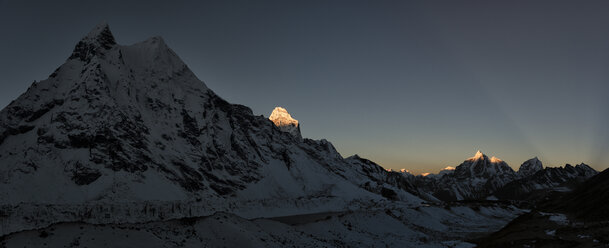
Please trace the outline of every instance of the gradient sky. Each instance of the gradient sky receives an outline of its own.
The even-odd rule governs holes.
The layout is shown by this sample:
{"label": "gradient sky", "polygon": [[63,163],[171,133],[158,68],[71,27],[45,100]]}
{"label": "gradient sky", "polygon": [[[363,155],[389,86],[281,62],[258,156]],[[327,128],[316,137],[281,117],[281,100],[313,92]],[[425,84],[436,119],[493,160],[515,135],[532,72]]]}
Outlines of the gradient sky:
{"label": "gradient sky", "polygon": [[43,80],[67,59],[77,41],[100,21],[107,21],[118,42],[127,45],[160,34],[166,42],[211,89],[230,102],[248,105],[256,114],[268,116],[275,106],[283,106],[300,122],[303,137],[325,138],[332,142],[343,156],[355,154],[368,158],[387,168],[406,168],[416,173],[435,172],[444,167],[457,165],[480,149],[489,156],[498,156],[516,169],[526,159],[537,156],[549,167],[584,162],[599,170],[609,167],[609,1],[239,1],[147,1],[124,3],[120,1],[32,1],[0,0],[0,108],[23,93],[34,80]]}

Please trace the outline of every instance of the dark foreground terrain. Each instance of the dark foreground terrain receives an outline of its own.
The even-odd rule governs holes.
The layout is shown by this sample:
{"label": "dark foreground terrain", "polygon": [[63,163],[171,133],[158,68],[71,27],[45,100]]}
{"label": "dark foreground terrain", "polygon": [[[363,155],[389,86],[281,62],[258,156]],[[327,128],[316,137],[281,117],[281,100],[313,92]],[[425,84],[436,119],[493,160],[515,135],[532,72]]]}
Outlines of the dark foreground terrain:
{"label": "dark foreground terrain", "polygon": [[484,238],[472,241],[482,247],[609,247],[609,170],[605,170],[580,185],[573,192],[552,195],[537,205],[536,209],[515,219],[499,231]]}

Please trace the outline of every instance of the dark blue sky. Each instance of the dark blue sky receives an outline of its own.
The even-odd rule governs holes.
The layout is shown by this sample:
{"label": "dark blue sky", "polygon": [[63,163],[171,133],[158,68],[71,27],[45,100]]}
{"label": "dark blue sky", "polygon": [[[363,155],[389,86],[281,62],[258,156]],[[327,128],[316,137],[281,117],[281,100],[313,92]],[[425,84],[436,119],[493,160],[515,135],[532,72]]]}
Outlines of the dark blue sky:
{"label": "dark blue sky", "polygon": [[609,167],[609,1],[238,1],[147,1],[124,3],[120,1],[30,1],[0,0],[0,106],[5,106],[23,92],[35,80],[43,80],[68,57],[77,41],[99,22],[107,20],[119,44],[131,44],[159,34],[209,87],[231,102],[250,106],[256,114],[268,116],[275,106],[283,106],[301,123],[303,136],[329,139],[345,157],[356,153],[375,161],[387,168],[406,168],[416,172],[434,172],[446,166],[454,166],[480,149],[487,154],[501,158],[516,168],[526,159],[537,156],[548,166],[585,162],[597,169]]}

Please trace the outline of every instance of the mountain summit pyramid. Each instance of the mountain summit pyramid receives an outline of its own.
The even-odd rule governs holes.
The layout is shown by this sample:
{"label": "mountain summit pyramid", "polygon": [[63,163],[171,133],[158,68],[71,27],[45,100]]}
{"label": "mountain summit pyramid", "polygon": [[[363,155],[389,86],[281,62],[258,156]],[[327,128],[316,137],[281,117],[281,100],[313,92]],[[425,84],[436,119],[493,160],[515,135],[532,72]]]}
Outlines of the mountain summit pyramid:
{"label": "mountain summit pyramid", "polygon": [[272,112],[269,118],[272,122],[284,132],[287,132],[291,134],[296,137],[301,138],[300,128],[298,120],[292,118],[292,116],[288,113],[286,109],[281,107],[276,107]]}
{"label": "mountain summit pyramid", "polygon": [[519,176],[521,177],[525,177],[530,176],[534,174],[539,171],[543,170],[543,165],[541,161],[536,157],[533,158],[528,160],[523,163],[520,167],[518,171]]}
{"label": "mountain summit pyramid", "polygon": [[[27,91],[0,111],[0,194],[3,226],[0,230],[0,236],[29,228],[33,229],[59,222],[80,221],[95,223],[118,221],[143,222],[172,218],[210,215],[219,211],[238,214],[250,218],[279,214],[284,215],[345,210],[353,201],[366,202],[388,199],[419,203],[421,199],[408,192],[408,185],[398,180],[389,181],[389,173],[376,164],[363,159],[344,159],[329,141],[323,140],[301,139],[283,131],[286,126],[298,130],[299,124],[284,110],[278,109],[274,116],[280,127],[262,116],[254,116],[250,108],[225,101],[205,86],[159,36],[131,45],[117,44],[106,23],[97,26],[77,43],[69,58],[45,80],[31,84]],[[43,221],[35,216],[48,216]]]}
{"label": "mountain summit pyramid", "polygon": [[[265,118],[253,115],[249,108],[227,102],[205,86],[159,36],[131,45],[118,45],[107,24],[102,22],[78,42],[69,58],[47,79],[33,84],[26,92],[0,112],[0,197],[4,203],[44,202],[54,204],[96,202],[153,201],[186,201],[206,199],[211,203],[215,199],[259,200],[280,197],[286,198],[311,197],[318,195],[347,195],[351,197],[382,197],[363,188],[357,165],[352,165],[335,150],[331,143],[324,140],[300,139],[298,123],[283,109],[278,108],[272,116],[279,128]],[[286,128],[299,139],[285,134]],[[355,168],[348,172],[343,168]]]}
{"label": "mountain summit pyramid", "polygon": [[483,199],[495,190],[516,178],[516,174],[509,165],[500,159],[493,156],[490,158],[478,150],[473,157],[468,158],[459,165],[454,168],[454,170],[446,171],[434,177],[417,177],[415,183],[421,190],[429,192],[434,197],[440,200],[447,201],[478,199]]}
{"label": "mountain summit pyramid", "polygon": [[87,60],[106,49],[109,49],[116,45],[116,42],[113,36],[107,23],[104,22],[99,24],[94,28],[84,37],[81,40],[76,46],[70,58],[80,58],[80,60]]}
{"label": "mountain summit pyramid", "polygon": [[512,174],[515,172],[505,162],[500,159],[493,156],[490,160],[485,154],[478,150],[474,156],[464,161],[463,163],[456,167],[454,174],[460,178],[470,178],[474,177],[483,178],[489,178],[501,174]]}

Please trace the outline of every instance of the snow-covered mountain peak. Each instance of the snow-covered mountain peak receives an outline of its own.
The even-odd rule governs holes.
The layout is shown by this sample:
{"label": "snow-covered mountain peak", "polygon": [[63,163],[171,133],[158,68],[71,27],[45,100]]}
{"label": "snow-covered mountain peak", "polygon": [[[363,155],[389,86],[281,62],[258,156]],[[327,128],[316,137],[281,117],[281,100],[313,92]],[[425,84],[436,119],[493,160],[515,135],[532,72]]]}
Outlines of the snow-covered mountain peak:
{"label": "snow-covered mountain peak", "polygon": [[489,193],[515,179],[516,175],[512,168],[499,158],[495,157],[488,157],[478,150],[474,156],[465,160],[459,165],[455,167],[448,166],[436,174],[425,173],[415,178],[415,184],[432,192],[432,195],[438,199],[450,201],[469,199],[477,199],[486,197]]}
{"label": "snow-covered mountain peak", "polygon": [[538,159],[537,155],[536,157],[530,159],[524,162],[523,165],[528,164],[534,164],[539,165],[540,169],[542,169],[542,162]]}
{"label": "snow-covered mountain peak", "polygon": [[438,175],[441,176],[448,174],[452,174],[454,173],[456,168],[451,166],[447,166],[447,167],[439,171]]}
{"label": "snow-covered mountain peak", "polygon": [[0,112],[0,197],[4,203],[41,202],[56,204],[95,202],[190,201],[206,199],[223,205],[226,199],[243,201],[326,195],[346,197],[346,202],[353,198],[414,197],[404,190],[410,186],[395,174],[389,174],[373,162],[357,157],[344,159],[328,141],[300,138],[299,123],[283,108],[276,108],[269,119],[253,115],[251,109],[244,106],[228,103],[205,86],[159,36],[131,45],[116,44],[108,26],[102,24],[95,28],[77,44],[73,55],[45,80],[33,84],[27,91]]}
{"label": "snow-covered mountain peak", "polygon": [[281,107],[276,107],[272,112],[269,118],[272,121],[278,126],[282,126],[289,125],[298,126],[298,121],[295,119],[293,119],[286,109]]}
{"label": "snow-covered mountain peak", "polygon": [[84,37],[83,36],[83,40],[95,40],[99,38],[108,37],[112,37],[113,40],[114,38],[110,30],[109,26],[107,22],[102,22],[97,25]]}
{"label": "snow-covered mountain peak", "polygon": [[272,122],[284,132],[287,132],[297,137],[301,137],[299,125],[299,122],[290,115],[285,108],[280,107],[276,107],[272,112],[269,118]]}
{"label": "snow-covered mountain peak", "polygon": [[599,172],[597,171],[586,164],[584,163],[580,163],[575,166],[575,169],[581,171],[585,176],[590,177],[597,174]]}
{"label": "snow-covered mountain peak", "polygon": [[[172,49],[168,47],[163,38],[159,36],[154,36],[144,41],[128,46],[122,46],[119,59],[124,58],[128,63],[132,65],[130,69],[132,69],[142,74],[154,74],[149,76],[170,78],[175,74],[182,74],[187,72],[189,74],[194,78],[195,76],[190,71],[186,65]],[[200,80],[197,79],[197,85],[201,84]]]}
{"label": "snow-covered mountain peak", "polygon": [[590,166],[582,162],[582,163],[576,165],[575,167],[577,167],[590,168]]}
{"label": "snow-covered mountain peak", "polygon": [[487,159],[489,158],[479,150],[478,150],[474,156],[467,159],[467,160],[472,161],[484,159],[486,158]]}
{"label": "snow-covered mountain peak", "polygon": [[462,178],[471,178],[475,177],[482,178],[490,178],[490,177],[505,173],[510,174],[514,173],[512,169],[502,160],[494,156],[490,159],[478,150],[474,157],[469,158],[461,164],[455,168],[455,176]]}
{"label": "snow-covered mountain peak", "polygon": [[529,176],[534,174],[538,171],[543,170],[543,165],[541,161],[536,157],[533,158],[528,160],[523,163],[520,167],[518,171],[519,176],[524,177]]}
{"label": "snow-covered mountain peak", "polygon": [[168,48],[164,40],[161,36],[154,36],[136,44],[143,46],[147,46],[154,49],[166,49]]}
{"label": "snow-covered mountain peak", "polygon": [[484,154],[479,150],[478,150],[474,156],[467,159],[466,161],[470,161],[475,163],[473,164],[477,164],[479,162],[477,161],[482,161],[482,163],[504,163],[504,161],[494,156],[493,155],[490,159]]}
{"label": "snow-covered mountain peak", "polygon": [[492,157],[491,158],[491,163],[500,163],[504,161],[494,156]]}
{"label": "snow-covered mountain peak", "polygon": [[[0,158],[11,166],[0,168],[3,172],[16,170],[24,163],[35,165],[36,169],[5,179],[0,194],[7,202],[33,201],[34,193],[10,193],[27,181],[19,178],[43,178],[38,181],[32,179],[26,189],[48,188],[49,192],[43,191],[44,199],[53,202],[86,200],[88,196],[79,195],[80,186],[95,185],[95,189],[106,190],[110,185],[106,176],[118,171],[125,175],[116,180],[127,185],[139,180],[134,186],[108,192],[94,191],[101,199],[183,199],[187,195],[207,194],[228,195],[259,179],[259,165],[269,160],[253,150],[263,148],[252,148],[243,142],[253,122],[258,125],[252,128],[267,126],[265,135],[271,135],[272,126],[263,118],[256,120],[251,116],[251,110],[243,106],[229,104],[206,87],[159,36],[128,46],[116,44],[107,24],[100,24],[78,42],[71,56],[48,79],[35,83],[21,96],[0,112]],[[149,195],[143,190],[148,184],[176,192],[163,195]],[[230,174],[215,174],[207,180],[200,167],[208,171],[229,167]],[[14,155],[16,150],[35,148],[27,157]],[[56,165],[65,165],[65,173],[54,174]]]}
{"label": "snow-covered mountain peak", "polygon": [[103,22],[95,27],[85,36],[79,41],[75,47],[73,52],[69,58],[69,59],[73,59],[77,58],[83,61],[88,62],[97,55],[103,55],[105,50],[107,50],[111,48],[117,44],[111,31],[107,23]]}

